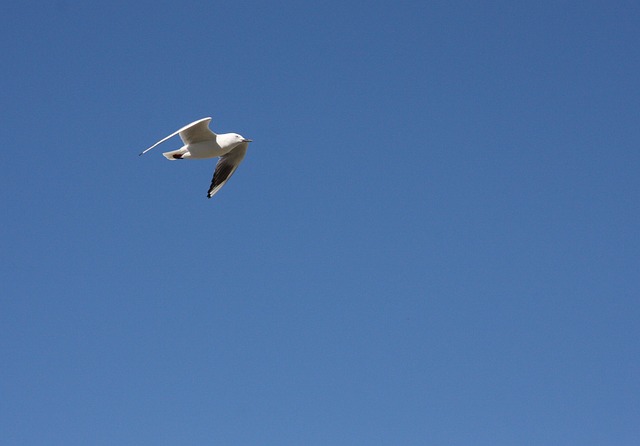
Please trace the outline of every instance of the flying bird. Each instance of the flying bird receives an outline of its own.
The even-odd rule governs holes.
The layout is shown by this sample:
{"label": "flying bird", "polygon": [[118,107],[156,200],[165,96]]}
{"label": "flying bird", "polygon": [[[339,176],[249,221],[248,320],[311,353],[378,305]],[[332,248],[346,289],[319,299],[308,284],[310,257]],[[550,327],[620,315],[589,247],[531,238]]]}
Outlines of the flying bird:
{"label": "flying bird", "polygon": [[236,133],[216,134],[209,129],[209,124],[212,118],[208,117],[191,123],[162,139],[139,154],[140,156],[178,134],[184,144],[180,149],[163,153],[164,157],[171,161],[185,159],[205,159],[219,157],[207,195],[209,199],[218,192],[233,174],[245,156],[249,143],[253,141]]}

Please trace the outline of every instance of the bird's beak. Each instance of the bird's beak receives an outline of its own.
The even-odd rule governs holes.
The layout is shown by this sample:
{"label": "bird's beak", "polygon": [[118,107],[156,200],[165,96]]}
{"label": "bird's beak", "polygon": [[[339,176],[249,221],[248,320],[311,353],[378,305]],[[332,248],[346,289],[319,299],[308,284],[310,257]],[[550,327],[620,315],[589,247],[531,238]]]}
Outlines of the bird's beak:
{"label": "bird's beak", "polygon": [[250,139],[243,139],[243,142],[252,142],[252,140]]}

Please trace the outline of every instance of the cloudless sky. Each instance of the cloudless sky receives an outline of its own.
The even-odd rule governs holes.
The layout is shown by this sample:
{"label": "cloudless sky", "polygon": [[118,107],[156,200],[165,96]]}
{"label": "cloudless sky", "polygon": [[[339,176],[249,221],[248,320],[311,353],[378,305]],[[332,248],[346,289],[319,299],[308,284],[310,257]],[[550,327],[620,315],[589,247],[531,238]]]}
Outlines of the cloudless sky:
{"label": "cloudless sky", "polygon": [[[640,179],[640,4],[636,1],[390,1],[76,2],[64,1],[4,2],[0,8],[2,191],[0,334],[0,445],[640,445]],[[215,161],[167,162],[160,153],[181,146],[177,138],[139,158],[138,152],[184,125],[210,115],[215,132],[237,132],[254,140],[242,165],[217,196],[205,199]]]}

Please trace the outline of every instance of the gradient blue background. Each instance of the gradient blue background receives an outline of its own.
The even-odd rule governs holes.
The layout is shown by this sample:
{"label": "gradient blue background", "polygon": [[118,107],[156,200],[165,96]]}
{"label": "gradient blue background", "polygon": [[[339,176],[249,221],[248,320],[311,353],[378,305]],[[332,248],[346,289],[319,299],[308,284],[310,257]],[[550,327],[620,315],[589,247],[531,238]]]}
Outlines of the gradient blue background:
{"label": "gradient blue background", "polygon": [[[636,1],[234,2],[49,2],[5,2],[0,9],[2,193],[0,344],[0,444],[5,445],[640,445],[640,207],[640,4]],[[238,172],[213,200],[206,199],[214,161],[168,163],[159,153],[180,147],[178,138],[139,158],[138,152],[185,124],[210,115],[214,132],[237,132],[255,140]]]}

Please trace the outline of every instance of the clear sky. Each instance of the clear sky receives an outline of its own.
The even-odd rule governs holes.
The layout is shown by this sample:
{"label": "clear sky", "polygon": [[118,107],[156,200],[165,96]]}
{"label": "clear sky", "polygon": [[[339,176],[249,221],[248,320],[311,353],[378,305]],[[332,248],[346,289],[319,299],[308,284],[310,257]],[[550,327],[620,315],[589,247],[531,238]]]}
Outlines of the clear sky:
{"label": "clear sky", "polygon": [[[636,1],[387,1],[59,2],[5,2],[0,6],[2,190],[0,334],[0,445],[53,445],[636,445],[640,444],[640,4]],[[169,162],[160,155],[181,145],[177,138],[139,158],[137,153],[185,124],[210,115],[214,132],[237,132],[254,140],[240,169],[215,198],[206,200],[214,160]]]}

